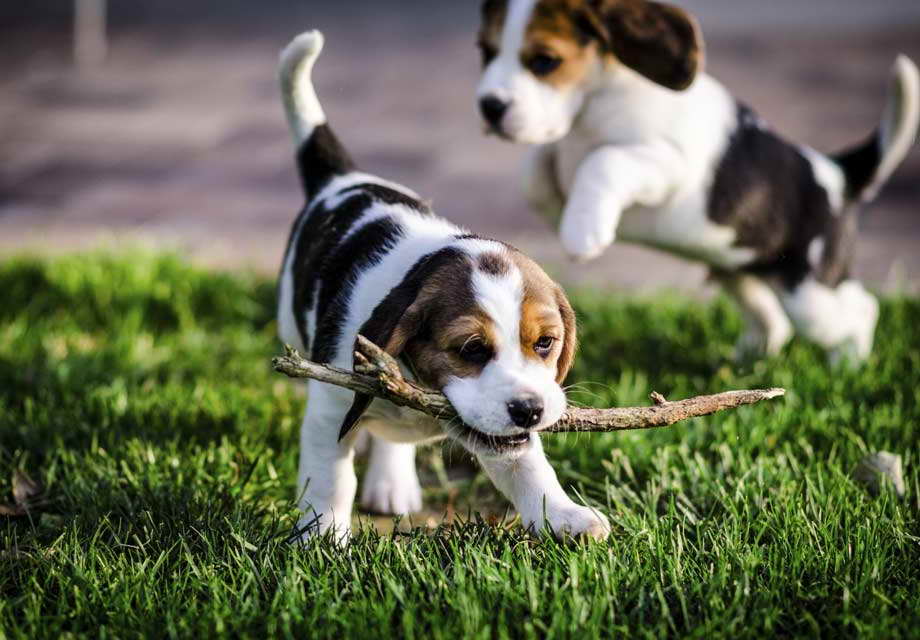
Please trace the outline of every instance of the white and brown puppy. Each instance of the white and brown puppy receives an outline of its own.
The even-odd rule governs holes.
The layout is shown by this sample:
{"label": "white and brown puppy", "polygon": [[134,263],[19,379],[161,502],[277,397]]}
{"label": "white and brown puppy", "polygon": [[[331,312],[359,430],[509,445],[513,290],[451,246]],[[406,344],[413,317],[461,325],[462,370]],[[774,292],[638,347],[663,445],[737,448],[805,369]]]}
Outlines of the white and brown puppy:
{"label": "white and brown puppy", "polygon": [[528,529],[602,538],[610,532],[606,519],[588,507],[577,505],[566,495],[544,455],[537,432],[559,420],[567,403],[561,385],[573,361],[576,343],[575,316],[562,290],[531,260],[501,242],[477,238],[439,218],[410,189],[358,171],[328,125],[311,80],[311,70],[324,42],[320,32],[308,32],[296,38],[282,53],[280,77],[287,116],[298,150],[298,162],[307,202],[292,231],[280,278],[278,316],[280,337],[317,361],[351,369],[356,336],[360,333],[400,358],[408,375],[446,393],[464,423],[444,424],[415,412],[314,381],[309,383],[309,400],[302,427],[298,485],[307,533],[333,531],[337,539],[348,535],[356,486],[352,450],[360,425],[375,436],[362,498],[365,506],[379,512],[407,513],[421,508],[421,495],[414,464],[416,443],[452,437],[477,456],[495,485],[513,502]]}
{"label": "white and brown puppy", "polygon": [[478,91],[479,107],[491,131],[509,140],[533,145],[525,164],[525,192],[533,207],[559,222],[563,248],[576,259],[585,260],[599,256],[616,238],[657,248],[708,264],[745,310],[749,328],[739,347],[741,353],[776,354],[796,331],[830,349],[833,355],[865,359],[871,350],[878,313],[877,301],[850,275],[859,205],[872,199],[905,157],[916,138],[920,109],[920,82],[916,66],[903,55],[896,61],[889,101],[879,129],[864,144],[832,156],[785,141],[714,79],[702,72],[703,44],[696,21],[679,7],[643,0],[485,0],[480,38],[484,69]]}

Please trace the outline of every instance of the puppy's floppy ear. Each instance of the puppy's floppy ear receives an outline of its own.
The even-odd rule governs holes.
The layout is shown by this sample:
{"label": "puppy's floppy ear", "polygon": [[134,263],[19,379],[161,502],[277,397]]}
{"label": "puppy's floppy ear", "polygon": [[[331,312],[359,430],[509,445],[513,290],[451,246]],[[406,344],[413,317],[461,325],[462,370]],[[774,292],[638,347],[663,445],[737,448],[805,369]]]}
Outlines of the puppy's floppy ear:
{"label": "puppy's floppy ear", "polygon": [[[376,307],[369,320],[364,323],[359,333],[394,357],[398,359],[411,339],[418,335],[425,325],[427,308],[430,302],[430,295],[426,295],[425,286],[433,275],[452,262],[464,259],[465,254],[456,249],[448,248],[424,256],[416,263],[400,284],[393,289]],[[344,438],[360,419],[373,400],[371,396],[356,393],[354,401],[341,426],[339,439]]]}
{"label": "puppy's floppy ear", "polygon": [[683,9],[669,4],[644,0],[589,0],[594,16],[586,21],[582,20],[587,25],[602,23],[603,29],[601,40],[607,50],[628,67],[656,83],[673,90],[683,90],[690,86],[703,65],[704,47],[702,35],[696,20]]}
{"label": "puppy's floppy ear", "polygon": [[577,322],[575,313],[563,290],[557,286],[555,295],[564,326],[564,335],[562,343],[562,350],[557,363],[557,371],[556,382],[561,385],[567,376],[573,364],[577,346]]}

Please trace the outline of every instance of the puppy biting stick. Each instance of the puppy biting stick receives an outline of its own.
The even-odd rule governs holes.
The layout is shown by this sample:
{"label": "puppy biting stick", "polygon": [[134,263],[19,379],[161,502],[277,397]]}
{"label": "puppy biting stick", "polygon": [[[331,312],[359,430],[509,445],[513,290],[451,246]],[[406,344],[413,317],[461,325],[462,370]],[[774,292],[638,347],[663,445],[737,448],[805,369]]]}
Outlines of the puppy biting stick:
{"label": "puppy biting stick", "polygon": [[[387,400],[396,405],[412,408],[440,420],[450,420],[457,417],[457,413],[446,397],[441,393],[424,388],[404,378],[396,359],[362,336],[357,336],[354,372],[305,360],[295,349],[287,346],[285,355],[272,359],[273,370],[293,378],[309,378]],[[732,391],[671,402],[656,392],[651,393],[652,406],[599,409],[568,407],[560,421],[541,431],[545,433],[592,432],[608,432],[666,427],[681,421],[784,396],[786,390],[779,388],[772,389]]]}

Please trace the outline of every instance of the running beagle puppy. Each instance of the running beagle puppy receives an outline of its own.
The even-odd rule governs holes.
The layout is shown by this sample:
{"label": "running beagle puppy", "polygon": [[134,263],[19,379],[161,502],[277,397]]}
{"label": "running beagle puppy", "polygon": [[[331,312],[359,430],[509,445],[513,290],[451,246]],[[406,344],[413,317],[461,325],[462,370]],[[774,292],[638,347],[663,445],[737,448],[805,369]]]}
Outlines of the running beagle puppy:
{"label": "running beagle puppy", "polygon": [[565,493],[543,453],[538,432],[559,420],[567,404],[561,385],[572,364],[576,346],[576,317],[563,291],[530,259],[501,242],[479,238],[441,219],[414,192],[402,186],[358,171],[329,126],[312,84],[311,72],[324,43],[321,33],[312,30],[294,39],[281,55],[280,80],[287,117],[298,152],[298,164],[307,202],[293,226],[280,277],[278,319],[280,338],[318,362],[352,369],[355,339],[360,333],[399,358],[407,375],[445,393],[463,420],[445,424],[407,409],[315,381],[308,383],[309,400],[302,426],[298,485],[304,535],[330,532],[339,540],[348,536],[357,483],[353,463],[357,425],[373,433],[372,449],[362,497],[365,508],[399,515],[420,509],[421,493],[415,469],[415,444],[450,437],[476,455],[492,481],[513,503],[528,529],[601,539],[609,534],[608,522],[594,510],[574,503]]}
{"label": "running beagle puppy", "polygon": [[525,193],[532,206],[559,224],[562,245],[573,258],[585,261],[599,256],[616,238],[653,247],[708,264],[745,311],[748,328],[739,345],[739,355],[776,355],[795,331],[829,349],[833,358],[865,359],[871,353],[879,304],[851,275],[859,205],[871,201],[905,157],[916,139],[920,108],[920,79],[916,66],[903,55],[895,63],[888,103],[879,129],[864,143],[832,156],[786,141],[703,70],[703,40],[695,19],[676,6],[643,0],[485,0],[479,40],[484,69],[478,91],[479,106],[489,131],[510,141],[531,144],[524,168]]}

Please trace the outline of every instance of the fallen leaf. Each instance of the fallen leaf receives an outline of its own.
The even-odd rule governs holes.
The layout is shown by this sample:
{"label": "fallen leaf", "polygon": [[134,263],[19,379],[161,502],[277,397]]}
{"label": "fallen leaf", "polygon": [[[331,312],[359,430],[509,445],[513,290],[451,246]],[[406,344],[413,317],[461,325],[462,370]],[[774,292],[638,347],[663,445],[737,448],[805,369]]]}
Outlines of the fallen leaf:
{"label": "fallen leaf", "polygon": [[17,505],[10,505],[0,504],[0,516],[11,517],[24,517],[27,513],[25,509]]}
{"label": "fallen leaf", "polygon": [[56,514],[42,513],[39,519],[39,523],[43,526],[55,529],[60,529],[64,527],[67,521],[66,517],[62,515]]}
{"label": "fallen leaf", "polygon": [[885,484],[890,484],[900,498],[905,495],[905,485],[903,473],[903,464],[901,456],[891,453],[882,451],[869,455],[861,461],[854,474],[855,478],[866,486],[869,491],[875,495],[879,494]]}
{"label": "fallen leaf", "polygon": [[23,471],[17,470],[14,475],[13,480],[13,495],[16,505],[28,511],[31,502],[42,493],[42,489],[40,484],[32,480],[30,476]]}

